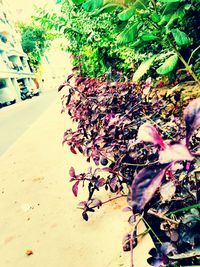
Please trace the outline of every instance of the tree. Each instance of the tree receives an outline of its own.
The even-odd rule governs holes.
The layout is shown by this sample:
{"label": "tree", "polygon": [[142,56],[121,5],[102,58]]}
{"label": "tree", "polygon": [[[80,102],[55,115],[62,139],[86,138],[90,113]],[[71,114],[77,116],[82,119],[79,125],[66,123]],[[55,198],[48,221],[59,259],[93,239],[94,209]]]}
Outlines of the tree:
{"label": "tree", "polygon": [[50,45],[50,41],[54,39],[55,36],[43,27],[37,25],[33,23],[32,25],[21,22],[17,22],[17,26],[21,33],[22,41],[22,47],[24,51],[28,55],[31,67],[32,67],[36,70],[40,64],[41,58],[44,54],[46,50]]}

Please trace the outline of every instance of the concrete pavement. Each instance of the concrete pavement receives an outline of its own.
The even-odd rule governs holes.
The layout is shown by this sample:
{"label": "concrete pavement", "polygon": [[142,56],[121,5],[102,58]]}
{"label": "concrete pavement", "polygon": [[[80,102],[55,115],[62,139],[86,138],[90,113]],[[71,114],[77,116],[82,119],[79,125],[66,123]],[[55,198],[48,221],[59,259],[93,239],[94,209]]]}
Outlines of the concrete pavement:
{"label": "concrete pavement", "polygon": [[[87,170],[88,165],[82,155],[72,155],[67,147],[61,147],[62,136],[66,128],[71,127],[71,122],[67,115],[60,115],[60,97],[57,97],[51,105],[43,114],[0,159],[0,208],[1,212],[0,219],[0,267],[7,267],[98,267],[129,267],[129,253],[122,252],[121,241],[125,233],[130,230],[127,220],[128,214],[120,211],[127,204],[121,200],[111,203],[91,215],[88,223],[82,220],[80,211],[76,207],[78,202],[85,199],[84,193],[81,189],[77,200],[72,194],[71,189],[72,184],[68,182],[68,170],[73,165],[78,172]],[[135,262],[135,267],[143,267],[150,266],[145,262],[149,250],[144,248],[152,243],[147,235],[134,252],[137,256]],[[33,254],[29,256],[25,255],[27,250],[31,250]],[[102,199],[107,198],[103,192]]]}
{"label": "concrete pavement", "polygon": [[43,93],[39,96],[29,99],[20,102],[10,106],[0,109],[0,156],[15,142],[16,142],[19,137],[31,126],[33,122],[37,120],[41,115],[51,104],[57,96],[57,90],[56,89]]}

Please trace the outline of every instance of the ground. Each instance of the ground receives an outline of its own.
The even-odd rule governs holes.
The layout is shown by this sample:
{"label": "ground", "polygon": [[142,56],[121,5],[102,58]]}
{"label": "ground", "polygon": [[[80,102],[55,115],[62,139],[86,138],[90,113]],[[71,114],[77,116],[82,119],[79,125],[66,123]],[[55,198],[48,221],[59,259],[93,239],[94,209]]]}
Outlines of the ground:
{"label": "ground", "polygon": [[21,135],[36,121],[49,106],[55,98],[57,94],[57,90],[52,90],[47,92],[43,93],[38,97],[35,97],[31,99],[27,99],[26,101],[22,101],[14,105],[8,106],[0,110],[0,131],[1,135],[0,144],[0,156],[13,144],[14,144]]}

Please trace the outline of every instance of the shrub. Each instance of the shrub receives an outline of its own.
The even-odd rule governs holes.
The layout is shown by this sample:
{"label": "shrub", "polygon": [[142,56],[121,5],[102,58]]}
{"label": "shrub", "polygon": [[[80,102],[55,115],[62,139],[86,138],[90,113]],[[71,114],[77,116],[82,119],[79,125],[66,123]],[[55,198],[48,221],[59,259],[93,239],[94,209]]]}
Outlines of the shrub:
{"label": "shrub", "polygon": [[[134,83],[110,82],[79,76],[75,78],[75,86],[70,86],[70,80],[74,75],[70,75],[64,84],[59,88],[60,90],[65,86],[69,86],[69,93],[62,98],[63,107],[62,112],[67,111],[77,126],[77,130],[68,129],[65,133],[63,142],[69,145],[72,153],[77,155],[78,151],[87,157],[87,161],[93,160],[98,167],[94,169],[90,168],[86,173],[77,174],[72,166],[69,172],[73,194],[77,197],[79,185],[87,186],[88,192],[88,199],[80,202],[78,207],[82,209],[83,220],[88,220],[91,213],[113,199],[126,197],[128,205],[124,210],[130,212],[128,221],[132,226],[132,231],[123,238],[123,251],[131,251],[137,244],[137,226],[140,220],[144,221],[155,242],[156,248],[150,251],[150,257],[148,261],[151,265],[176,266],[199,264],[199,237],[197,230],[200,225],[199,216],[200,187],[197,167],[199,163],[199,138],[197,128],[200,122],[200,99],[192,100],[184,110],[184,119],[182,119],[182,108],[188,104],[182,102],[176,93],[172,99],[166,99],[166,94],[161,98],[157,89],[151,89],[151,78],[139,84]],[[103,189],[108,190],[114,194],[113,198],[103,201],[95,197],[95,192]],[[158,127],[159,131],[154,126]]]}
{"label": "shrub", "polygon": [[[198,30],[199,26],[196,19],[199,9],[198,1],[166,1],[162,0],[158,2],[147,1],[119,1],[113,0],[105,1],[99,0],[95,1],[87,0],[73,0],[74,6],[77,11],[76,14],[79,19],[87,10],[89,16],[92,20],[97,19],[106,12],[116,12],[117,19],[110,21],[111,26],[115,22],[115,36],[117,30],[117,41],[118,51],[123,50],[124,45],[130,46],[134,51],[133,63],[137,63],[137,56],[139,53],[139,64],[144,60],[139,73],[132,78],[137,81],[152,68],[153,75],[163,75],[170,74],[173,70],[177,71],[176,67],[182,68],[184,67],[195,81],[199,82],[197,77],[193,70],[193,68],[196,72],[196,66],[198,58],[198,54],[193,55],[199,48]],[[193,65],[189,65],[190,58],[193,57]],[[87,32],[87,28],[84,28],[81,34]],[[193,22],[196,27],[191,29]],[[77,29],[81,29],[80,28],[77,22]],[[79,41],[83,39],[81,37]]]}

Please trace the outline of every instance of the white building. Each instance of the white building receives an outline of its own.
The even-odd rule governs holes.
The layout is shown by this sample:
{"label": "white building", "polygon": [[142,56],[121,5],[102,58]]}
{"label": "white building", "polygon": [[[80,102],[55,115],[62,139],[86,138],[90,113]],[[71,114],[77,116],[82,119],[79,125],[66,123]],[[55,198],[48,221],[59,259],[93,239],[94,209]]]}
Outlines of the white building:
{"label": "white building", "polygon": [[34,73],[32,73],[28,63],[28,59],[27,55],[23,51],[21,45],[21,39],[20,34],[16,31],[15,26],[12,20],[12,16],[7,5],[5,0],[0,0],[0,103],[1,105],[6,102],[11,103],[21,101],[20,86],[23,83],[27,88],[31,89],[35,89],[34,77]]}

